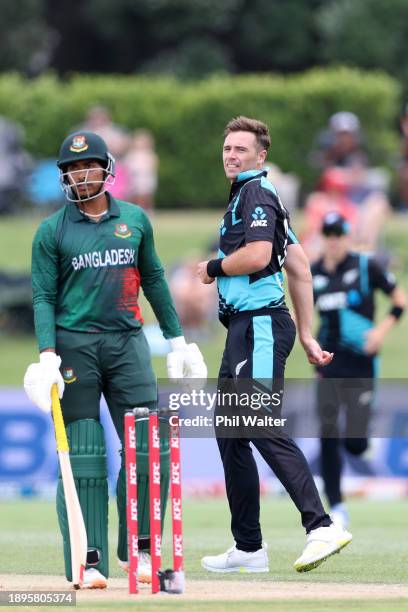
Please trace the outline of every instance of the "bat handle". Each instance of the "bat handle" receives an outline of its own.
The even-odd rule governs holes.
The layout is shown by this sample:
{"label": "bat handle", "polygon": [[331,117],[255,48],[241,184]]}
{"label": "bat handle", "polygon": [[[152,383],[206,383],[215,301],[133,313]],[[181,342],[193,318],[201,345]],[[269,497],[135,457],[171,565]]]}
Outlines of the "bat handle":
{"label": "bat handle", "polygon": [[52,411],[54,422],[55,432],[57,447],[57,451],[69,452],[69,448],[64,422],[60,402],[58,394],[58,389],[56,384],[53,384],[51,389]]}

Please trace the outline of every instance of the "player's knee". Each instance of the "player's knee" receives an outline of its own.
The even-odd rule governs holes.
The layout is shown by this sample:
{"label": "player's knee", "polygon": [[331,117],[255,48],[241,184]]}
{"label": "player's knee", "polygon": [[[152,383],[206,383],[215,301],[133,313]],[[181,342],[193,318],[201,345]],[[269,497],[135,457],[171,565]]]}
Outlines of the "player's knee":
{"label": "player's knee", "polygon": [[81,419],[70,423],[66,428],[69,441],[72,470],[75,478],[82,478],[91,479],[96,478],[107,479],[107,463],[104,432],[103,428],[99,421],[92,419]]}

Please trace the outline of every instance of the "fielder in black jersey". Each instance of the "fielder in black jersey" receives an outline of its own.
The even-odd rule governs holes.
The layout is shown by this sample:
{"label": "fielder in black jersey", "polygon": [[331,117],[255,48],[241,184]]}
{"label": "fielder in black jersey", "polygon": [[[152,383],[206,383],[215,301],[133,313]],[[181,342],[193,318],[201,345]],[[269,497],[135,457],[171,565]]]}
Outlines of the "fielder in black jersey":
{"label": "fielder in black jersey", "polygon": [[274,187],[267,179],[267,171],[256,169],[240,172],[232,185],[227,210],[221,222],[219,258],[228,256],[247,244],[262,241],[273,242],[274,246],[271,257],[263,268],[247,275],[231,276],[220,276],[218,283],[220,320],[228,327],[228,322],[231,315],[254,310],[276,308],[284,305],[284,295],[282,266],[286,256],[288,245],[299,242],[289,225],[289,216]]}
{"label": "fielder in black jersey", "polygon": [[[326,216],[322,228],[324,238],[323,257],[312,266],[314,297],[316,308],[320,316],[318,339],[321,345],[334,354],[332,362],[325,368],[317,367],[317,409],[320,421],[321,449],[321,470],[333,520],[344,526],[348,525],[348,515],[344,504],[340,485],[342,462],[341,447],[343,443],[346,450],[353,455],[359,455],[365,451],[368,445],[368,428],[374,393],[374,382],[378,368],[378,355],[385,337],[402,313],[406,302],[404,293],[396,284],[394,276],[388,272],[370,255],[351,252],[347,221],[337,213],[331,213]],[[388,296],[392,303],[391,311],[383,321],[377,325],[374,321],[375,309],[375,292],[379,289]],[[339,410],[345,408],[345,431],[340,433],[338,425]]]}
{"label": "fielder in black jersey", "polygon": [[[199,263],[197,272],[203,283],[209,284],[217,278],[220,320],[228,329],[226,344],[219,375],[219,395],[223,398],[247,385],[252,393],[261,388],[274,390],[277,384],[282,389],[286,361],[295,340],[296,329],[285,303],[283,266],[287,272],[289,289],[295,309],[300,341],[311,363],[323,366],[331,361],[333,355],[321,349],[311,332],[313,305],[311,274],[307,259],[289,224],[289,215],[263,168],[270,142],[267,125],[253,119],[238,117],[227,125],[223,150],[224,170],[232,185],[227,210],[220,225],[220,248],[217,259]],[[216,435],[225,474],[227,495],[231,514],[231,529],[236,544],[224,554],[203,557],[202,564],[205,569],[216,572],[265,572],[269,570],[266,546],[263,542],[259,519],[260,509],[259,477],[251,446],[255,446],[285,487],[301,514],[302,522],[308,535],[306,548],[294,565],[297,572],[309,571],[350,542],[352,535],[343,530],[337,530],[324,510],[305,458],[294,442],[271,424],[264,427],[261,435],[244,423],[244,427],[229,431],[227,420],[224,427],[217,427],[217,417],[224,418],[224,406],[219,403],[215,413]],[[240,400],[226,409],[233,422],[239,422],[244,402]]]}

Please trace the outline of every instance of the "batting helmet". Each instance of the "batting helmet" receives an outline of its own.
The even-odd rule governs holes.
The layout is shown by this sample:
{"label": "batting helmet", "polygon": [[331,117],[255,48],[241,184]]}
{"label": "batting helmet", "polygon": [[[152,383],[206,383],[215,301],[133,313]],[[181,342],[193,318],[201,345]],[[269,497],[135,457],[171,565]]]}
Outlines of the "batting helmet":
{"label": "batting helmet", "polygon": [[[68,200],[77,202],[81,200],[92,199],[105,192],[108,186],[113,184],[115,173],[115,160],[108,150],[106,143],[100,136],[92,132],[86,131],[78,131],[69,135],[63,142],[60,149],[57,165],[60,170],[60,180],[61,186]],[[88,160],[95,160],[100,162],[106,174],[103,181],[100,182],[101,188],[98,193],[90,197],[78,197],[69,180],[68,174],[73,174],[66,171],[67,166],[78,161],[85,161]],[[97,182],[95,181],[87,181],[88,184]]]}

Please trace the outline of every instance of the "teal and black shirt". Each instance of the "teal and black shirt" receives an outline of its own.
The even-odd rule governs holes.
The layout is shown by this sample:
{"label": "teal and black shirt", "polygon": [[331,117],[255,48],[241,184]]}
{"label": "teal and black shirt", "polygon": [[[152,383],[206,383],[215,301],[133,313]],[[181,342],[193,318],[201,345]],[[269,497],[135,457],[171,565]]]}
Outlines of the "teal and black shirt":
{"label": "teal and black shirt", "polygon": [[374,299],[377,288],[389,296],[393,292],[396,286],[396,281],[393,275],[385,270],[373,257],[365,254],[349,252],[332,273],[327,271],[322,258],[312,265],[313,284],[315,305],[320,317],[320,326],[318,334],[318,340],[325,349],[336,354],[341,351],[358,355],[365,355],[364,347],[366,340],[366,334],[374,325],[375,304]]}
{"label": "teal and black shirt", "polygon": [[219,298],[219,315],[222,322],[227,326],[229,317],[239,312],[284,306],[285,300],[282,269],[284,264],[288,245],[299,242],[289,225],[289,213],[283,205],[274,186],[267,179],[267,170],[250,170],[239,174],[232,185],[227,210],[220,225],[220,246],[218,257],[226,257],[252,241],[270,241],[273,245],[272,256],[268,265],[262,270],[252,274],[217,278]]}
{"label": "teal and black shirt", "polygon": [[35,327],[40,350],[55,347],[56,328],[93,333],[136,329],[142,327],[143,321],[138,303],[140,285],[155,313],[165,338],[170,338],[182,335],[182,331],[167,284],[162,266],[155,250],[152,227],[147,216],[141,208],[136,205],[114,199],[108,194],[109,210],[105,217],[98,223],[92,221],[82,214],[75,204],[68,204],[43,221],[38,229],[33,242],[32,257],[32,278]]}

